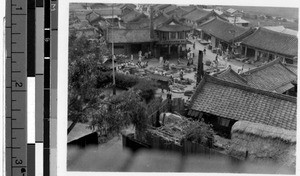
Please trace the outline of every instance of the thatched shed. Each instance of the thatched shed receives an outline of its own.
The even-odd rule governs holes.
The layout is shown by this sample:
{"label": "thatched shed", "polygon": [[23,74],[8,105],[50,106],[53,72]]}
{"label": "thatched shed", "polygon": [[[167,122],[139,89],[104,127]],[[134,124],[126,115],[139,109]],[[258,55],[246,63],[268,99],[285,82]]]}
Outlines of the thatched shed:
{"label": "thatched shed", "polygon": [[258,161],[269,162],[273,162],[284,165],[289,166],[295,167],[296,159],[296,131],[292,130],[288,130],[281,128],[271,126],[258,123],[254,123],[246,121],[237,121],[233,126],[231,132],[231,143],[229,149],[229,154],[237,157],[243,159],[248,159]]}

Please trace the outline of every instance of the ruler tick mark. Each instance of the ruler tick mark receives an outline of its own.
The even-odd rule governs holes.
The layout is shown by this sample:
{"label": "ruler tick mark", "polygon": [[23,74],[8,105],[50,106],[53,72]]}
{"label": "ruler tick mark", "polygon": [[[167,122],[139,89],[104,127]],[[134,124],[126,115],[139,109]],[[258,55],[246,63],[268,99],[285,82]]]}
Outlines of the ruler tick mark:
{"label": "ruler tick mark", "polygon": [[22,34],[20,33],[12,33],[10,34],[17,35]]}
{"label": "ruler tick mark", "polygon": [[26,90],[10,90],[13,92],[26,92]]}
{"label": "ruler tick mark", "polygon": [[26,128],[24,128],[11,128],[14,130],[22,130]]}
{"label": "ruler tick mark", "polygon": [[26,166],[12,166],[12,168],[24,168],[28,166]]}
{"label": "ruler tick mark", "polygon": [[21,111],[21,109],[11,109],[11,111]]}

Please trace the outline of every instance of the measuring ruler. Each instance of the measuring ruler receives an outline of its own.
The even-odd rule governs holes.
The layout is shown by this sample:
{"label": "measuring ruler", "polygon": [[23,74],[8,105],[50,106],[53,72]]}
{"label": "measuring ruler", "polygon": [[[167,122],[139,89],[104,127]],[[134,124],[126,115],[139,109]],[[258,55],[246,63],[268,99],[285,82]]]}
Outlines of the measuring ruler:
{"label": "measuring ruler", "polygon": [[57,75],[57,0],[6,0],[6,21],[5,25],[6,43],[6,113],[5,127],[6,133],[5,137],[6,149],[6,175],[11,176],[42,175],[46,176],[56,174],[56,121]]}
{"label": "measuring ruler", "polygon": [[5,28],[6,32],[6,103],[6,174],[10,176],[23,176],[27,175],[27,42],[27,1],[23,0],[13,0],[7,1],[6,8],[7,11]]}

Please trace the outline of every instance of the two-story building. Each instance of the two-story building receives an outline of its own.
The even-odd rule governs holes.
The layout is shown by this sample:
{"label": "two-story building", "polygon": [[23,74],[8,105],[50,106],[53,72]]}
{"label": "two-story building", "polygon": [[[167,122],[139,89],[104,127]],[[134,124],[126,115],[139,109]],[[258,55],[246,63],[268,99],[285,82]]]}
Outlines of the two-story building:
{"label": "two-story building", "polygon": [[173,18],[170,18],[169,20],[157,27],[156,27],[155,31],[158,41],[156,44],[156,52],[160,55],[164,55],[175,56],[179,57],[182,51],[183,51],[187,48],[186,46],[189,42],[187,39],[188,35],[192,30],[192,28],[181,23],[177,20]]}

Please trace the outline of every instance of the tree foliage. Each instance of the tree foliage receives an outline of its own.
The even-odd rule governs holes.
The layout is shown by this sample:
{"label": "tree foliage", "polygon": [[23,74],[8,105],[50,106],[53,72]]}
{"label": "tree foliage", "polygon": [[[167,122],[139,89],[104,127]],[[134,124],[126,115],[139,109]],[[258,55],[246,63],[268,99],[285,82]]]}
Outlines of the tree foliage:
{"label": "tree foliage", "polygon": [[143,99],[147,103],[149,103],[155,96],[156,91],[158,87],[158,83],[155,82],[150,80],[144,79],[140,79],[140,81],[132,88],[135,90],[139,92],[139,94]]}
{"label": "tree foliage", "polygon": [[117,96],[111,96],[106,99],[107,104],[104,106],[102,106],[102,110],[97,115],[93,116],[91,127],[99,131],[103,134],[117,134],[125,127],[132,124],[136,127],[137,130],[142,131],[147,128],[147,118],[145,113],[146,111],[146,104],[142,100],[140,96],[133,90],[128,90],[125,94],[121,94]]}
{"label": "tree foliage", "polygon": [[83,35],[79,37],[78,36],[76,31],[72,31],[69,37],[69,71],[68,98],[69,96],[68,103],[69,108],[68,115],[68,119],[74,122],[85,122],[95,114],[97,114],[99,106],[101,102],[100,95],[103,92],[95,86],[97,86],[97,78],[101,73],[100,69],[102,64],[101,57],[109,54],[109,53],[105,46],[105,41],[101,38],[97,39],[93,38],[89,38]]}
{"label": "tree foliage", "polygon": [[211,148],[212,143],[214,140],[214,134],[215,134],[211,126],[211,125],[205,123],[201,121],[195,121],[195,122],[190,128],[187,132],[184,138],[185,139],[192,142],[201,144],[205,146],[210,146]]}
{"label": "tree foliage", "polygon": [[[118,133],[128,125],[133,124],[137,130],[141,131],[145,130],[147,125],[146,110],[146,104],[142,97],[138,94],[136,90],[132,89],[125,93],[117,96],[110,96],[108,97],[102,96],[102,87],[111,80],[111,72],[103,68],[102,58],[112,57],[106,46],[103,38],[98,38],[94,37],[90,38],[83,35],[79,35],[75,32],[71,32],[69,39],[69,83],[68,92],[69,96],[68,103],[68,119],[75,123],[80,122],[90,122],[92,128],[104,135],[108,134],[113,135]],[[127,76],[127,77],[118,75],[117,78],[116,83],[122,82],[125,88],[130,88],[138,83],[140,79]]]}

